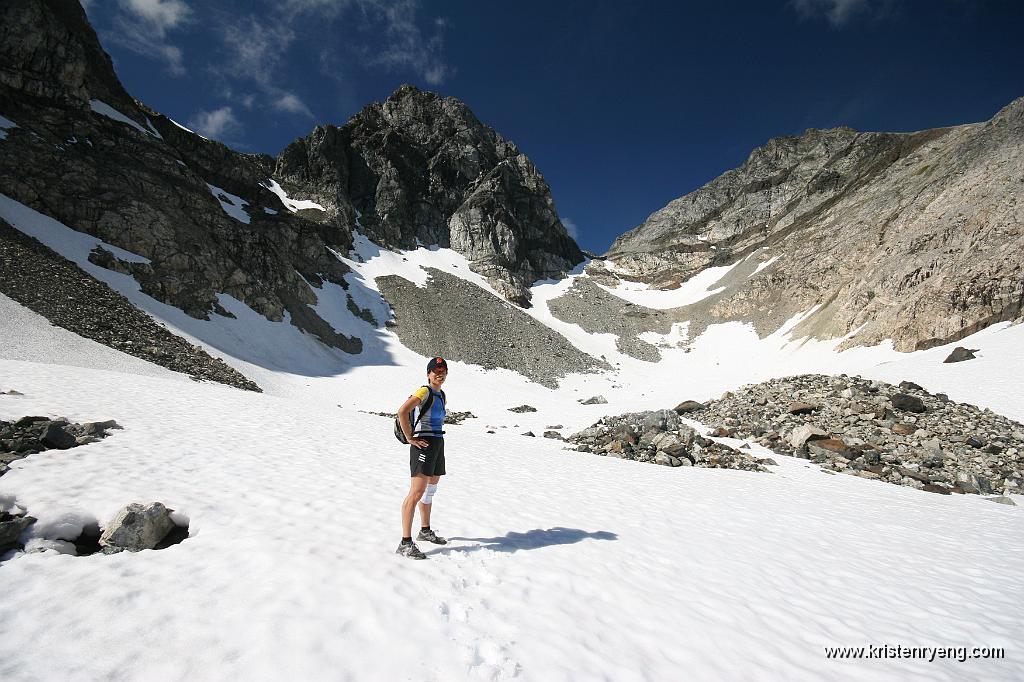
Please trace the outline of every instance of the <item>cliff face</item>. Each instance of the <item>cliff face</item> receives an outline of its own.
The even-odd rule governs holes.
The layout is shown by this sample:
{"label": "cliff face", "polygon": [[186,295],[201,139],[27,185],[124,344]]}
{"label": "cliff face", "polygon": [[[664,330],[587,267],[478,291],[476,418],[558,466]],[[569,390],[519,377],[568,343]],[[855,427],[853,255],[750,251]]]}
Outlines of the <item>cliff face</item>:
{"label": "cliff face", "polygon": [[528,305],[527,286],[537,279],[561,275],[584,258],[578,247],[567,234],[557,215],[547,184],[535,166],[514,145],[477,120],[465,103],[403,85],[384,102],[370,104],[342,127],[324,126],[286,148],[277,160],[276,175],[285,187],[295,187],[324,201],[346,226],[361,230],[377,242],[399,248],[412,248],[417,241],[454,248],[472,261],[474,270],[486,276],[507,298],[521,305]]}
{"label": "cliff face", "polygon": [[822,307],[796,330],[832,338],[858,331],[846,344],[873,344],[891,337],[899,350],[913,350],[956,340],[998,321],[1020,319],[1024,302],[1024,201],[1024,97],[1007,106],[988,122],[912,133],[860,133],[850,129],[810,130],[801,136],[777,138],[752,153],[746,163],[652,214],[642,225],[618,238],[607,254],[617,275],[669,289],[708,266],[731,263],[748,256],[772,263],[746,279],[732,282],[707,310],[712,319],[781,319],[816,305]]}
{"label": "cliff face", "polygon": [[265,186],[274,166],[271,157],[241,154],[185,130],[133,100],[121,86],[79,3],[67,0],[15,0],[0,7],[0,112],[10,123],[0,144],[0,192],[69,226],[150,259],[149,263],[119,263],[108,253],[94,253],[96,263],[131,274],[147,294],[201,319],[223,311],[217,294],[234,296],[271,320],[282,320],[287,312],[294,323],[329,344],[357,353],[360,341],[337,334],[307,306],[317,300],[311,288],[325,280],[343,285],[347,269],[324,246],[344,248],[351,243],[348,232],[291,214]]}

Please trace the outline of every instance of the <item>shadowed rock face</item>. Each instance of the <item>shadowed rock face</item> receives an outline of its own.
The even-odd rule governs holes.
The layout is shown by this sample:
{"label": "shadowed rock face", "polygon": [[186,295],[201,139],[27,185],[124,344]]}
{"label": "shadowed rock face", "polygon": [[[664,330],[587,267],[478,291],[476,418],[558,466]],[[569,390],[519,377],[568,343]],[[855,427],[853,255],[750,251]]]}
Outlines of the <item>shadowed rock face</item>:
{"label": "shadowed rock face", "polygon": [[[214,312],[224,313],[216,298],[221,293],[235,297],[271,320],[281,320],[287,311],[294,323],[329,344],[354,353],[360,351],[360,341],[336,334],[307,307],[317,299],[312,288],[325,280],[345,286],[346,267],[324,247],[346,248],[351,244],[349,232],[291,214],[270,191],[258,184],[271,176],[273,164],[271,157],[241,154],[187,131],[134,101],[121,87],[78,2],[54,0],[17,0],[0,5],[0,113],[16,124],[0,143],[0,192],[71,227],[148,258],[151,264],[131,264],[129,271],[148,295],[203,320]],[[226,213],[217,195],[236,194],[245,204],[241,220]],[[110,117],[111,109],[131,122]]]}
{"label": "shadowed rock face", "polygon": [[985,123],[911,133],[862,133],[846,128],[807,131],[803,136],[777,138],[753,151],[746,163],[652,214],[645,223],[616,240],[607,255],[618,267],[616,274],[670,289],[708,266],[730,263],[756,251],[762,261],[778,257],[770,266],[718,296],[708,312],[712,319],[742,319],[776,309],[789,313],[819,305],[823,307],[795,331],[833,338],[861,328],[847,344],[872,344],[891,337],[900,351],[924,348],[959,339],[995,322],[1020,318],[1024,299],[1024,273],[1019,255],[1024,242],[1024,101],[1019,98]]}
{"label": "shadowed rock face", "polygon": [[584,259],[581,251],[567,234],[557,214],[547,184],[532,162],[508,141],[478,121],[464,103],[404,85],[383,102],[367,106],[342,127],[324,126],[290,145],[279,156],[275,173],[285,187],[294,187],[330,206],[340,222],[363,231],[375,241],[394,247],[411,248],[418,241],[453,248],[473,261],[473,270],[486,276],[505,297],[519,305],[529,305],[528,285],[537,279],[560,276]]}

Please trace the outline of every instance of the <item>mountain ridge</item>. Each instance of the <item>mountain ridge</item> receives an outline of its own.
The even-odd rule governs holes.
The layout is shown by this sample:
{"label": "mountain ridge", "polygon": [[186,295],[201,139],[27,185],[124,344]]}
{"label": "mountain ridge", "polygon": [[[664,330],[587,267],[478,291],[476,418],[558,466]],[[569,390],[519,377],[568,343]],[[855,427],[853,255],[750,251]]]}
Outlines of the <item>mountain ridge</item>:
{"label": "mountain ridge", "polygon": [[[734,263],[763,249],[779,259],[757,276],[733,288],[709,313],[714,320],[737,319],[778,307],[776,326],[797,312],[818,306],[820,310],[797,331],[832,339],[855,332],[846,345],[875,344],[890,337],[901,351],[952,342],[997,321],[1019,319],[1024,298],[1021,265],[1008,255],[1024,246],[1023,216],[1017,200],[1024,190],[1019,160],[1024,156],[1024,98],[1017,98],[985,122],[907,133],[864,133],[845,127],[774,138],[751,153],[745,163],[651,214],[644,223],[619,237],[606,254],[618,277],[647,283],[656,288],[673,288],[706,267]],[[595,263],[590,272],[607,277],[606,269]]]}

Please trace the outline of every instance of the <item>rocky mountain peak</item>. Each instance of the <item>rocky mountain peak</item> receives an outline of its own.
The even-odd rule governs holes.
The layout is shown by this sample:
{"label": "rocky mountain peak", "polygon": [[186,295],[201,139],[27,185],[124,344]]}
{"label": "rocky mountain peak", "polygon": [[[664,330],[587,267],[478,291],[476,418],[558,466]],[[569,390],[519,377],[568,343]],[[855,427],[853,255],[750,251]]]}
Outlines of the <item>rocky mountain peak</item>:
{"label": "rocky mountain peak", "polygon": [[332,219],[352,230],[360,230],[376,241],[392,247],[413,248],[417,243],[436,244],[460,251],[508,299],[520,305],[529,305],[528,285],[537,279],[561,275],[583,259],[583,254],[562,226],[544,177],[516,146],[479,121],[464,102],[403,84],[382,103],[372,103],[351,118],[343,127],[323,126],[288,146],[278,158],[274,176],[285,186],[315,197],[328,208]]}

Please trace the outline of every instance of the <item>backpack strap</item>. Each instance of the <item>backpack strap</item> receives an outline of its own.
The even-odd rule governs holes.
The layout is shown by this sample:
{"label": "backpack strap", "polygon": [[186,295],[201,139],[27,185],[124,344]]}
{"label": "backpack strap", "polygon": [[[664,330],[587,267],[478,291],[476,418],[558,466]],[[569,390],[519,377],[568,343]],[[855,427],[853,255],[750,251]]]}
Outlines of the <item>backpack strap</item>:
{"label": "backpack strap", "polygon": [[428,414],[433,401],[433,394],[429,386],[425,385],[421,387],[428,388],[428,394],[426,399],[421,404],[419,408],[419,414],[415,422],[410,424],[413,434],[415,434],[417,427],[425,415]]}

